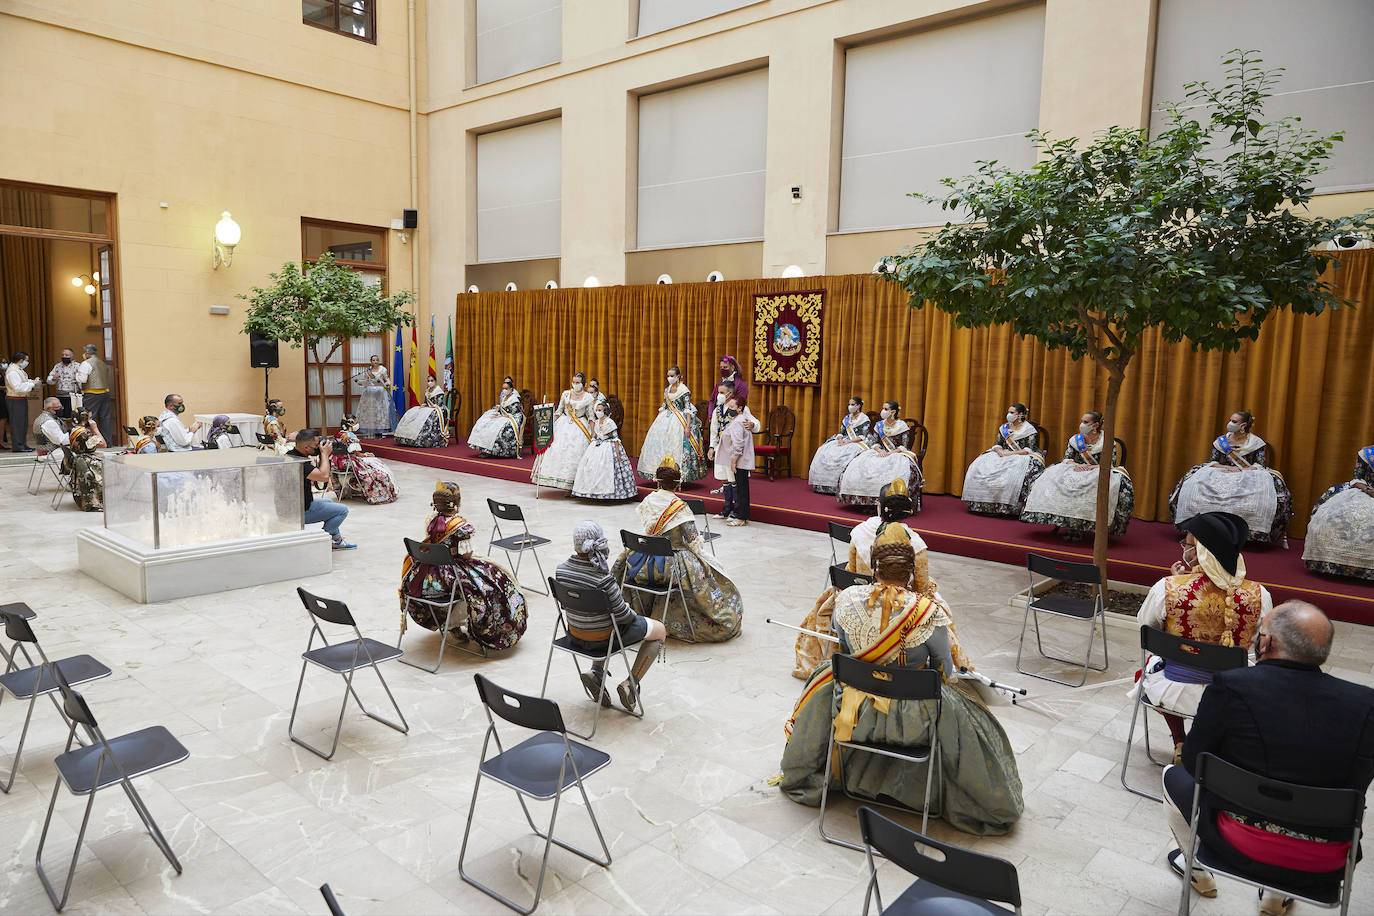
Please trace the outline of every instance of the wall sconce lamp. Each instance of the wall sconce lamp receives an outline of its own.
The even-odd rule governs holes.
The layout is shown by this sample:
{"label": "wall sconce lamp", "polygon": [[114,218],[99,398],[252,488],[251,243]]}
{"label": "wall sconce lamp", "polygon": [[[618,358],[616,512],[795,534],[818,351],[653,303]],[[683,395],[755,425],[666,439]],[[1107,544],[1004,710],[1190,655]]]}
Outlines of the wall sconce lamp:
{"label": "wall sconce lamp", "polygon": [[218,269],[222,266],[227,267],[231,266],[234,249],[241,239],[241,230],[239,226],[231,217],[230,212],[226,210],[222,212],[221,218],[214,228],[212,239],[213,269]]}
{"label": "wall sconce lamp", "polygon": [[74,287],[82,287],[84,292],[89,295],[95,295],[97,290],[96,285],[99,281],[99,272],[94,272],[91,274],[83,274],[72,277],[71,282]]}

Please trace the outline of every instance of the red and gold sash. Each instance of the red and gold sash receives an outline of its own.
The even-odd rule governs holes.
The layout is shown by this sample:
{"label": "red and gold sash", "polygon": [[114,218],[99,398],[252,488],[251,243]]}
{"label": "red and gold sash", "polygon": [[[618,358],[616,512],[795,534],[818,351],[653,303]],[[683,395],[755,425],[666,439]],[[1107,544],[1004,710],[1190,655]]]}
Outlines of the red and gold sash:
{"label": "red and gold sash", "polygon": [[669,521],[680,511],[687,509],[686,505],[679,497],[673,497],[666,507],[646,530],[646,535],[653,536],[659,535]]}
{"label": "red and gold sash", "polygon": [[692,434],[690,423],[683,412],[676,407],[672,398],[665,397],[666,406],[670,409],[682,426],[687,439],[691,444],[699,459],[702,457],[702,452],[696,436]]}

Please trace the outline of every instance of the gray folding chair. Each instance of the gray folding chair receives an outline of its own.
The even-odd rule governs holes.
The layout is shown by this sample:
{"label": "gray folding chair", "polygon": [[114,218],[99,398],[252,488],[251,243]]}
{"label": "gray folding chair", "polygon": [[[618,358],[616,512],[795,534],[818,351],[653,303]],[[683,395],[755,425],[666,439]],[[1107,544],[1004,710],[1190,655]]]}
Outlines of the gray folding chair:
{"label": "gray folding chair", "polygon": [[[1355,866],[1358,859],[1365,802],[1364,792],[1352,789],[1311,787],[1270,779],[1240,768],[1210,753],[1202,753],[1196,761],[1195,786],[1189,819],[1190,834],[1185,847],[1185,875],[1197,866],[1264,890],[1268,889],[1318,907],[1341,910],[1342,916],[1349,912]],[[1200,820],[1200,802],[1205,792],[1211,799],[1210,811],[1243,811],[1260,821],[1343,834],[1348,831],[1350,838],[1342,879],[1327,892],[1317,896],[1307,883],[1281,886],[1268,879],[1262,880],[1229,864],[1236,856],[1223,859],[1208,843],[1199,841],[1197,827]],[[1178,914],[1185,916],[1190,912],[1192,890],[1190,882],[1183,881]],[[1293,870],[1293,878],[1311,880],[1312,873]]]}
{"label": "gray folding chair", "polygon": [[[610,763],[610,755],[582,743],[570,740],[556,701],[513,693],[476,674],[474,678],[489,721],[480,754],[479,765],[460,852],[459,866],[461,879],[521,914],[531,914],[539,903],[551,848],[554,844],[604,868],[611,864],[611,855],[584,787],[584,780]],[[463,865],[481,783],[485,777],[514,790],[531,830],[546,842],[532,904],[526,909],[468,875]],[[562,794],[576,785],[604,853],[604,859],[553,837]],[[539,733],[506,751],[497,733],[493,714],[510,723]],[[547,833],[534,824],[524,798],[554,801]],[[498,754],[487,759],[487,747],[495,738]]]}
{"label": "gray folding chair", "polygon": [[354,495],[361,495],[362,491],[353,468],[351,464],[346,464],[342,469],[335,467],[331,461],[329,465],[330,483],[340,501]]}
{"label": "gray folding chair", "polygon": [[[1226,647],[1219,644],[1192,640],[1170,634],[1143,624],[1140,628],[1141,653],[1141,669],[1143,673],[1150,655],[1187,667],[1195,672],[1213,675],[1218,672],[1248,666],[1248,655],[1245,646]],[[1143,708],[1188,719],[1194,718],[1194,714],[1171,709],[1151,702],[1141,686],[1137,691],[1121,766],[1120,779],[1122,786],[1132,793],[1163,802],[1163,797],[1132,786],[1127,781],[1127,768],[1133,748],[1133,737],[1136,724]],[[1157,766],[1163,767],[1168,761],[1155,760],[1150,745],[1149,716],[1147,712],[1144,717],[1145,748],[1148,759]]]}
{"label": "gray folding chair", "polygon": [[[1022,910],[1017,869],[1007,860],[974,852],[940,842],[902,826],[866,806],[858,808],[858,820],[870,873],[863,912],[867,916],[872,898],[877,900],[878,912],[890,914],[942,914],[968,916],[1005,914],[1010,911],[994,903],[1009,903],[1018,915]],[[884,857],[918,879],[888,906],[883,907],[874,854]]]}
{"label": "gray folding chair", "polygon": [[[37,614],[23,601],[0,605],[0,614],[8,613],[17,615],[26,620],[32,620]],[[12,668],[17,667],[18,663],[13,657],[19,645],[18,641],[12,640],[8,649],[0,643],[0,657],[5,663],[4,671],[0,673],[9,673]],[[0,701],[3,701],[3,692],[0,692]],[[3,625],[3,619],[0,619],[0,625]]]}
{"label": "gray folding chair", "polygon": [[643,555],[646,566],[658,559],[662,560],[668,575],[668,581],[665,586],[640,585],[629,580],[630,566],[628,559],[622,571],[620,586],[623,591],[635,591],[649,594],[658,597],[665,598],[661,620],[666,623],[667,611],[672,595],[676,593],[682,605],[684,616],[687,622],[691,641],[696,642],[694,624],[679,582],[679,566],[674,559],[672,543],[667,537],[641,535],[622,529],[620,533],[623,545],[628,551]]}
{"label": "gray folding chair", "polygon": [[843,560],[838,557],[835,547],[836,542],[847,545],[851,543],[852,537],[852,527],[832,522],[827,522],[827,538],[830,550],[831,562],[832,567],[838,565],[844,568],[848,559],[848,550],[846,550],[846,556]]}
{"label": "gray folding chair", "polygon": [[722,535],[712,531],[710,527],[709,514],[705,505],[704,500],[696,498],[680,497],[694,516],[700,516],[702,520],[702,527],[701,536],[711,549],[714,557],[716,554],[713,542]]}
{"label": "gray folding chair", "polygon": [[[298,587],[297,592],[308,613],[312,626],[306,650],[301,656],[303,660],[288,727],[289,739],[326,760],[331,759],[337,749],[349,696],[353,698],[365,715],[404,734],[408,733],[408,725],[378,666],[382,662],[402,657],[402,650],[362,636],[351,613],[343,602],[318,597]],[[311,663],[344,678],[345,690],[330,750],[327,754],[295,735],[294,726],[306,671]],[[400,719],[400,724],[370,712],[353,689],[353,677],[357,669],[366,667],[373,669]],[[351,628],[354,636],[351,640],[330,644],[320,625],[320,621]],[[317,634],[323,644],[318,648],[312,647]]]}
{"label": "gray folding chair", "polygon": [[[179,875],[182,867],[132,783],[133,779],[178,763],[190,757],[187,750],[164,726],[153,726],[107,740],[82,695],[74,692],[63,677],[59,668],[53,667],[52,672],[63,698],[64,712],[71,722],[66,751],[53,760],[58,773],[36,853],[35,865],[42,884],[55,908],[61,912],[68,898],[96,794],[101,789],[119,784],[156,844]],[[43,850],[55,808],[59,789],[64,785],[74,795],[88,797],[61,897],[57,895],[43,867]],[[86,732],[87,744],[72,749],[79,725]]]}
{"label": "gray folding chair", "polygon": [[[589,651],[580,647],[574,642],[564,614],[564,608],[609,616],[609,598],[603,591],[569,587],[550,577],[548,582],[558,616],[546,666],[540,697],[545,697],[555,649],[569,654],[572,658],[580,680],[582,672],[578,658],[583,658],[600,667],[599,692],[594,700],[596,708],[591,729],[586,735],[569,728],[569,733],[588,740],[594,736],[599,722],[599,714],[609,695],[606,684],[610,660],[613,656],[620,655],[628,674],[632,676],[633,664],[628,654],[628,647],[639,644],[642,640],[626,643],[615,621],[611,618],[611,634],[604,652]],[[641,693],[635,687],[635,708],[626,712],[641,719],[644,712]],[[558,635],[561,628],[563,635]]]}
{"label": "gray folding chair", "polygon": [[926,765],[925,795],[922,810],[922,833],[926,832],[931,811],[932,791],[942,793],[943,779],[937,776],[940,766],[939,725],[942,711],[941,676],[938,669],[874,665],[836,652],[832,657],[832,672],[836,688],[852,687],[873,696],[902,701],[931,701],[934,705],[930,743],[922,747],[902,747],[879,743],[836,739],[833,721],[830,731],[818,821],[819,834],[828,842],[863,852],[864,846],[848,842],[826,833],[825,824],[832,761],[837,765],[840,789],[845,795],[856,800],[907,810],[911,809],[850,793],[844,782],[845,751],[878,755],[916,766]]}
{"label": "gray folding chair", "polygon": [[[546,579],[537,551],[538,547],[551,543],[549,539],[530,533],[521,507],[512,503],[501,502],[488,498],[487,503],[493,518],[493,530],[486,554],[490,557],[492,546],[502,549],[506,554],[508,564],[513,553],[516,557],[512,572],[513,577],[519,586],[519,567],[525,551],[532,551],[541,579]],[[500,520],[520,523],[523,530],[519,533],[507,536],[501,535]],[[542,589],[521,585],[521,587],[547,595]]]}
{"label": "gray folding chair", "polygon": [[[1104,671],[1109,666],[1104,602],[1100,569],[1093,564],[1058,560],[1028,552],[1027,565],[1030,586],[1027,593],[1027,604],[1018,649],[1016,669],[1020,673],[1068,686],[1078,687],[1084,685],[1089,670]],[[1042,644],[1039,619],[1041,614],[1087,622],[1089,627],[1085,652],[1081,659],[1047,652]],[[1027,626],[1033,621],[1037,650],[1043,658],[1083,667],[1082,676],[1075,682],[1028,670],[1022,666],[1022,653],[1025,645]],[[1044,595],[1036,596],[1036,575],[1072,583],[1088,584],[1094,587],[1094,598],[1086,599]],[[1101,630],[1103,661],[1101,667],[1091,664],[1092,648],[1100,625]]]}
{"label": "gray folding chair", "polygon": [[[449,594],[443,600],[436,600],[404,594],[401,625],[396,648],[400,648],[411,607],[416,604],[428,609],[432,621],[437,623],[442,612],[443,624],[439,629],[440,643],[438,657],[433,667],[425,666],[402,656],[398,659],[403,663],[435,674],[441,665],[450,630],[454,625],[454,612],[457,607],[462,606],[465,619],[468,607],[460,576],[455,569]],[[423,564],[436,567],[455,567],[456,561],[448,544],[432,544],[403,537],[404,545],[413,564]],[[476,643],[478,651],[461,647],[465,651],[480,657],[487,657],[486,648],[468,635],[468,641]]]}
{"label": "gray folding chair", "polygon": [[[27,710],[8,776],[0,786],[0,792],[8,793],[13,785],[38,697],[48,695],[67,725],[67,719],[54,694],[60,689],[53,673],[59,670],[69,683],[82,684],[110,676],[112,671],[89,655],[78,655],[51,662],[43,651],[29,622],[34,615],[25,604],[20,611],[8,610],[14,605],[6,605],[0,612],[6,636],[14,644],[8,655],[5,674],[0,675],[0,701],[7,692],[19,701],[28,700]],[[31,644],[39,659],[36,664],[26,648]],[[27,664],[20,668],[20,654]]]}

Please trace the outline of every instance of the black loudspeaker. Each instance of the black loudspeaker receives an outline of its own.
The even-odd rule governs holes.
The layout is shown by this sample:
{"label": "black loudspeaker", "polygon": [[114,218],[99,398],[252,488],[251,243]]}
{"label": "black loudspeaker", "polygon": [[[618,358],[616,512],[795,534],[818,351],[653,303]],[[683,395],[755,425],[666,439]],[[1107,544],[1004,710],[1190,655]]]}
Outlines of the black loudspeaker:
{"label": "black loudspeaker", "polygon": [[414,209],[403,209],[403,225],[405,229],[409,230],[418,228],[418,210]]}
{"label": "black loudspeaker", "polygon": [[253,368],[279,368],[278,341],[255,332],[250,334],[250,363]]}

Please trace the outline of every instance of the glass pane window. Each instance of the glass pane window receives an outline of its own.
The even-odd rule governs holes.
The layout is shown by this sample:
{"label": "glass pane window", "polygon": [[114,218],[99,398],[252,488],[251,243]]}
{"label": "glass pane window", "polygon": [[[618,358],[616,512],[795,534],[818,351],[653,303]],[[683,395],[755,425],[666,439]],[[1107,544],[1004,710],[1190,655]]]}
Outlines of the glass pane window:
{"label": "glass pane window", "polygon": [[375,0],[302,0],[302,20],[306,24],[322,28],[365,41],[375,43]]}
{"label": "glass pane window", "polygon": [[81,233],[104,237],[109,235],[106,198],[81,197],[22,187],[0,185],[0,224],[29,228]]}
{"label": "glass pane window", "polygon": [[329,252],[338,260],[380,265],[385,264],[386,230],[377,228],[303,220],[303,256],[311,261]]}

